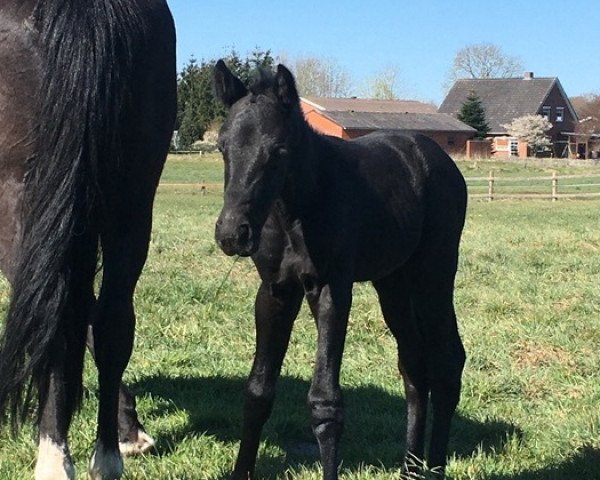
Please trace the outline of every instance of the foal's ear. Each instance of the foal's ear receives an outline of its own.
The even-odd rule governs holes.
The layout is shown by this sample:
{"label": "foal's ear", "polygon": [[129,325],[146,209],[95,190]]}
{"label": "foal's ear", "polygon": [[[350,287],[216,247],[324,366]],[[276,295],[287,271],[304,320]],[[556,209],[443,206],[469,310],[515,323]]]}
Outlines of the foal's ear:
{"label": "foal's ear", "polygon": [[248,92],[246,88],[239,78],[232,74],[222,59],[219,59],[214,68],[214,85],[216,96],[225,106],[229,108],[236,102],[247,94]]}
{"label": "foal's ear", "polygon": [[291,72],[283,65],[278,64],[275,79],[275,92],[280,101],[286,108],[290,108],[299,102],[299,98],[294,78]]}

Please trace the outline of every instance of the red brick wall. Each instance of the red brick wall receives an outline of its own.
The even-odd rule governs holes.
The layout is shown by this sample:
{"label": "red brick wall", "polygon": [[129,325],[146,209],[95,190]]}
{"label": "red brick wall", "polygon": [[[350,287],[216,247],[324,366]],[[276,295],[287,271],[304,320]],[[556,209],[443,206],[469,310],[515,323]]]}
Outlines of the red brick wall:
{"label": "red brick wall", "polygon": [[[498,137],[492,137],[492,156],[502,158],[510,156],[510,137],[506,136],[502,136]],[[528,156],[528,147],[527,142],[520,140],[519,139],[517,149],[517,157],[524,158]]]}

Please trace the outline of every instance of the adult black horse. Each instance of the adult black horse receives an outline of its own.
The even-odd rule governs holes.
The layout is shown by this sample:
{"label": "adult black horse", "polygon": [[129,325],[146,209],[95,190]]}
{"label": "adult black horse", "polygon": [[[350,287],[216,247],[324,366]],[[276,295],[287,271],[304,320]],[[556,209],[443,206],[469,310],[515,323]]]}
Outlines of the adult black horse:
{"label": "adult black horse", "polygon": [[314,374],[308,397],[312,413],[312,424],[320,449],[324,480],[337,479],[338,445],[343,425],[342,395],[339,383],[340,367],[354,282],[371,280],[376,288],[385,320],[397,342],[400,370],[404,380],[408,409],[406,466],[424,457],[425,420],[429,397],[434,411],[428,459],[429,466],[444,471],[451,420],[459,400],[465,353],[458,333],[453,302],[454,281],[457,268],[459,242],[464,223],[467,197],[464,179],[454,163],[435,142],[421,135],[405,136],[392,133],[375,133],[349,142],[318,134],[305,123],[292,74],[280,64],[275,75],[261,71],[249,89],[220,60],[215,67],[215,91],[229,110],[218,139],[225,163],[225,186],[224,205],[216,226],[216,240],[226,255],[251,255],[262,280],[255,303],[257,335],[256,354],[247,387],[242,438],[233,478],[244,480],[253,474],[261,430],[271,411],[277,380],[295,318],[305,295],[318,327],[318,342]]}
{"label": "adult black horse", "polygon": [[[0,266],[14,287],[0,347],[0,414],[11,412],[13,426],[17,426],[38,391],[39,448],[35,479],[73,479],[74,471],[66,439],[72,415],[81,398],[82,366],[88,324],[92,324],[99,378],[99,406],[97,440],[89,470],[93,480],[119,478],[123,469],[118,442],[119,385],[132,349],[135,322],[132,296],[147,255],[154,195],[167,152],[174,121],[176,85],[175,34],[172,19],[165,0],[3,0],[0,5]],[[97,301],[93,290],[100,249],[102,253],[102,282]]]}

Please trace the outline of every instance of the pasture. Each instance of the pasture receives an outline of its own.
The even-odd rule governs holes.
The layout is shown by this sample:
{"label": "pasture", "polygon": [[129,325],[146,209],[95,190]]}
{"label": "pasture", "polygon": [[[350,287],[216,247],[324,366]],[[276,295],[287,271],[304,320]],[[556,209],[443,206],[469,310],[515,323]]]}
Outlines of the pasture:
{"label": "pasture", "polygon": [[[600,478],[600,201],[525,201],[471,202],[462,247],[456,294],[457,315],[467,354],[462,398],[452,429],[448,478],[482,480],[591,480]],[[157,441],[156,453],[126,460],[125,479],[201,480],[226,478],[233,465],[239,439],[244,382],[251,365],[254,344],[253,301],[258,281],[250,260],[225,257],[213,242],[214,225],[221,203],[219,187],[208,188],[204,195],[196,186],[162,186],[156,199],[154,229],[149,259],[136,293],[137,323],[136,347],[125,379],[137,394],[139,411],[146,428]],[[369,285],[356,285],[342,372],[346,409],[346,425],[342,443],[342,477],[351,480],[396,478],[403,446],[399,444],[404,418],[403,388],[396,367],[395,343],[382,322],[374,292]],[[304,307],[297,321],[283,370],[273,414],[266,427],[257,465],[258,478],[319,479],[320,473],[306,400],[316,341],[314,323]],[[97,388],[90,359],[86,363],[85,403],[71,430],[71,449],[79,476],[83,478],[94,439]],[[35,456],[33,429],[28,427],[13,441],[5,430],[0,433],[0,480],[31,478]],[[222,179],[220,159],[212,155],[204,157],[170,157],[162,182],[218,184]],[[548,175],[547,168],[497,165],[518,175]],[[460,163],[465,175],[486,176],[490,164]],[[9,289],[4,279],[0,285],[0,309],[5,312]]]}

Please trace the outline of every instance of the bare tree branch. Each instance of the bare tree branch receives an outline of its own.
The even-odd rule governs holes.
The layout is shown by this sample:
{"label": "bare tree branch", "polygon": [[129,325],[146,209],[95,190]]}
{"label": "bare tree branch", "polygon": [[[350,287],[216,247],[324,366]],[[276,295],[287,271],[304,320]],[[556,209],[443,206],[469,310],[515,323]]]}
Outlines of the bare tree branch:
{"label": "bare tree branch", "polygon": [[350,95],[351,87],[351,82],[349,74],[334,60],[329,58],[325,59],[309,56],[297,58],[293,60],[287,60],[287,64],[294,73],[298,90],[301,96],[330,97],[345,97]]}
{"label": "bare tree branch", "polygon": [[523,72],[523,66],[521,60],[517,57],[510,56],[506,54],[496,45],[489,43],[482,43],[467,46],[458,51],[454,59],[452,67],[449,74],[450,81],[453,82],[460,78],[506,78],[518,75]]}

